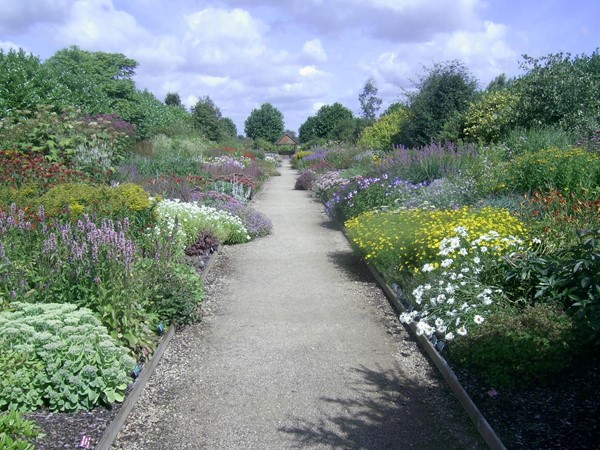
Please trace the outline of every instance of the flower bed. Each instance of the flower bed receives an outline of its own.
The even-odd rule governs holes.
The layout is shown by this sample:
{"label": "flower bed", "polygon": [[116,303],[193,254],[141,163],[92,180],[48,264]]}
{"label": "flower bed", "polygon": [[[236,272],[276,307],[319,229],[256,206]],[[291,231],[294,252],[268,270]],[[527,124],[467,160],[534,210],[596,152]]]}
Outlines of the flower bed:
{"label": "flower bed", "polygon": [[[502,430],[506,444],[533,448],[541,442],[562,442],[549,426],[538,427],[551,436],[534,433],[527,439],[521,427],[511,437],[510,425],[503,421],[511,415],[494,407],[492,396],[505,408],[519,410],[519,427],[532,426],[525,416],[525,404],[511,406],[509,398],[531,402],[531,409],[536,409],[544,392],[549,395],[577,371],[588,374],[581,389],[594,397],[592,385],[599,380],[593,369],[600,345],[600,278],[600,222],[596,154],[575,148],[541,150],[512,160],[502,158],[501,149],[444,147],[432,147],[426,151],[400,149],[387,158],[374,158],[369,169],[362,164],[336,171],[312,171],[309,187],[324,204],[331,218],[341,222],[354,249],[392,285],[407,310],[399,318],[405,323],[415,323],[417,333],[432,338],[467,386],[470,393],[501,418],[488,418]],[[393,201],[388,201],[390,182],[396,176],[406,176],[405,183],[427,179],[426,183],[404,191]],[[589,402],[567,406],[567,395],[556,396],[569,418],[589,409]],[[584,426],[578,428],[578,442],[587,441]],[[301,160],[315,157],[313,153],[296,162],[298,168],[310,167]],[[553,423],[555,413],[538,415]],[[586,419],[590,434],[599,433]],[[487,398],[479,390],[492,393]]]}

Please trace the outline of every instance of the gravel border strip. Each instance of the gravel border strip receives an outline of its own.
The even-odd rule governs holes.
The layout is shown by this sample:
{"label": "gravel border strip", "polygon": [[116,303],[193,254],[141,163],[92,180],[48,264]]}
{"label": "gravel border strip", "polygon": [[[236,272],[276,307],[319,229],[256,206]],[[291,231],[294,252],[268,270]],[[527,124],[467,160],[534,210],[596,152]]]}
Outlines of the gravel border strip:
{"label": "gravel border strip", "polygon": [[[506,450],[505,446],[460,383],[457,377],[444,358],[442,358],[430,340],[424,335],[417,335],[416,330],[416,326],[413,322],[409,327],[417,341],[419,342],[432,360],[443,377],[476,427],[478,431],[489,447],[493,450]],[[386,296],[398,313],[406,312],[405,308],[392,289],[386,283],[377,271],[371,264],[367,264],[367,266]]]}
{"label": "gravel border strip", "polygon": [[[171,325],[149,362],[145,365],[140,375],[135,381],[133,386],[123,403],[117,415],[108,426],[99,442],[94,446],[95,450],[109,450],[125,423],[129,414],[135,405],[151,376],[154,372],[166,349],[175,333],[175,326]],[[201,280],[205,282],[209,272],[216,260],[219,250],[213,252],[200,275]]]}

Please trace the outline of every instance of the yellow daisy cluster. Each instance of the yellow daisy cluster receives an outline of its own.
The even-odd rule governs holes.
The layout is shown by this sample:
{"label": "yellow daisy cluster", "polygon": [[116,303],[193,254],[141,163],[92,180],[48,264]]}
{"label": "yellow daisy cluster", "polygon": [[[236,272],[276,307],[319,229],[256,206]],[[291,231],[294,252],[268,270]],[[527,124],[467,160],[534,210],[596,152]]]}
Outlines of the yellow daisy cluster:
{"label": "yellow daisy cluster", "polygon": [[456,229],[461,226],[472,236],[479,236],[493,232],[493,239],[481,242],[481,245],[486,245],[500,252],[504,243],[503,239],[509,236],[522,237],[526,232],[524,224],[507,210],[489,207],[478,209],[469,207],[453,210],[402,209],[388,212],[370,211],[347,221],[345,227],[349,239],[368,262],[372,262],[378,269],[387,271],[393,268],[409,274],[419,270],[425,261],[439,264],[439,253],[442,240],[456,235]]}

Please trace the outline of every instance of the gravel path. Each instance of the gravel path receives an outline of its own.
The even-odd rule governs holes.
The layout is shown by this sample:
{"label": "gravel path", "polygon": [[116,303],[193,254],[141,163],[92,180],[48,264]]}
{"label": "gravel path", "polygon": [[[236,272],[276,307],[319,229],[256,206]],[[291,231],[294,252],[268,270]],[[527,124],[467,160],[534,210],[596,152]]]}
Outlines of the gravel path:
{"label": "gravel path", "polygon": [[319,205],[303,191],[293,191],[295,173],[286,161],[281,177],[269,179],[253,205],[273,220],[273,235],[247,244],[227,247],[221,252],[207,282],[208,300],[204,306],[204,321],[177,333],[113,447],[126,449],[282,449],[286,448],[393,449],[469,449],[486,448],[472,424],[439,376],[398,321],[382,293],[354,255],[343,235],[332,227]]}

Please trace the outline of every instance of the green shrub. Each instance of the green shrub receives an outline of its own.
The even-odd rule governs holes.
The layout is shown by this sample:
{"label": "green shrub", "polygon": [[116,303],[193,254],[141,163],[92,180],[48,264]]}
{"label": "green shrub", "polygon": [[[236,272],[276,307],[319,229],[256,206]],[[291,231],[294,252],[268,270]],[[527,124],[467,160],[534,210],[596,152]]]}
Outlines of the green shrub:
{"label": "green shrub", "polygon": [[518,95],[506,90],[501,91],[496,91],[486,92],[477,102],[471,103],[466,114],[464,133],[468,138],[474,141],[487,143],[499,141],[515,124],[515,109],[519,99]]}
{"label": "green shrub", "polygon": [[507,273],[506,282],[512,286],[517,296],[523,297],[530,303],[539,302],[559,304],[579,322],[587,332],[591,341],[600,346],[600,230],[584,230],[578,234],[578,243],[568,246],[552,253],[542,254],[534,252],[524,255],[520,255],[512,261],[512,267]]}
{"label": "green shrub", "polygon": [[374,124],[363,129],[359,140],[358,145],[364,148],[387,151],[392,151],[394,142],[401,130],[402,125],[409,119],[409,114],[407,108],[400,107],[388,114],[384,115],[377,120]]}
{"label": "green shrub", "polygon": [[143,266],[144,270],[140,271],[141,276],[139,282],[148,287],[149,303],[149,308],[158,315],[159,319],[166,324],[188,325],[198,321],[198,306],[204,297],[203,283],[193,267],[172,262],[160,264],[153,260],[147,260]]}
{"label": "green shrub", "polygon": [[553,148],[566,149],[574,143],[574,138],[570,133],[558,127],[557,126],[540,126],[527,129],[521,128],[515,128],[509,131],[504,139],[504,143],[509,151],[507,155],[510,159],[515,156],[530,152],[535,152],[549,148]]}
{"label": "green shrub", "polygon": [[555,148],[549,148],[526,153],[503,165],[495,167],[496,174],[492,174],[492,178],[502,181],[497,187],[500,192],[531,193],[536,191],[545,192],[557,190],[563,193],[569,192],[580,196],[585,199],[595,199],[598,194],[598,186],[600,186],[600,155],[578,148],[559,149]]}
{"label": "green shrub", "polygon": [[470,333],[453,341],[450,347],[450,357],[452,361],[476,373],[492,386],[497,387],[525,388],[534,384],[541,384],[549,382],[571,364],[577,344],[577,330],[571,318],[559,308],[548,304],[538,304],[519,311],[511,309],[501,309],[493,312],[481,326],[473,328]]}
{"label": "green shrub", "polygon": [[39,437],[46,436],[41,432],[41,428],[32,421],[25,419],[20,411],[13,409],[0,414],[0,448],[7,450],[32,450],[35,448],[31,441]]}
{"label": "green shrub", "polygon": [[0,329],[4,330],[0,337],[0,365],[3,375],[0,379],[0,409],[15,408],[25,411],[32,411],[44,405],[54,411],[75,411],[92,408],[99,404],[108,405],[116,401],[122,401],[130,379],[129,374],[136,363],[125,348],[119,347],[90,310],[66,303],[31,304],[15,302],[10,310],[0,313]]}
{"label": "green shrub", "polygon": [[78,183],[66,183],[55,186],[34,202],[36,206],[43,205],[48,217],[61,216],[68,211],[71,216],[80,217],[85,213],[102,217],[119,218],[128,217],[132,224],[143,227],[152,221],[154,203],[150,201],[149,195],[141,186],[130,183],[123,183],[116,187]]}

